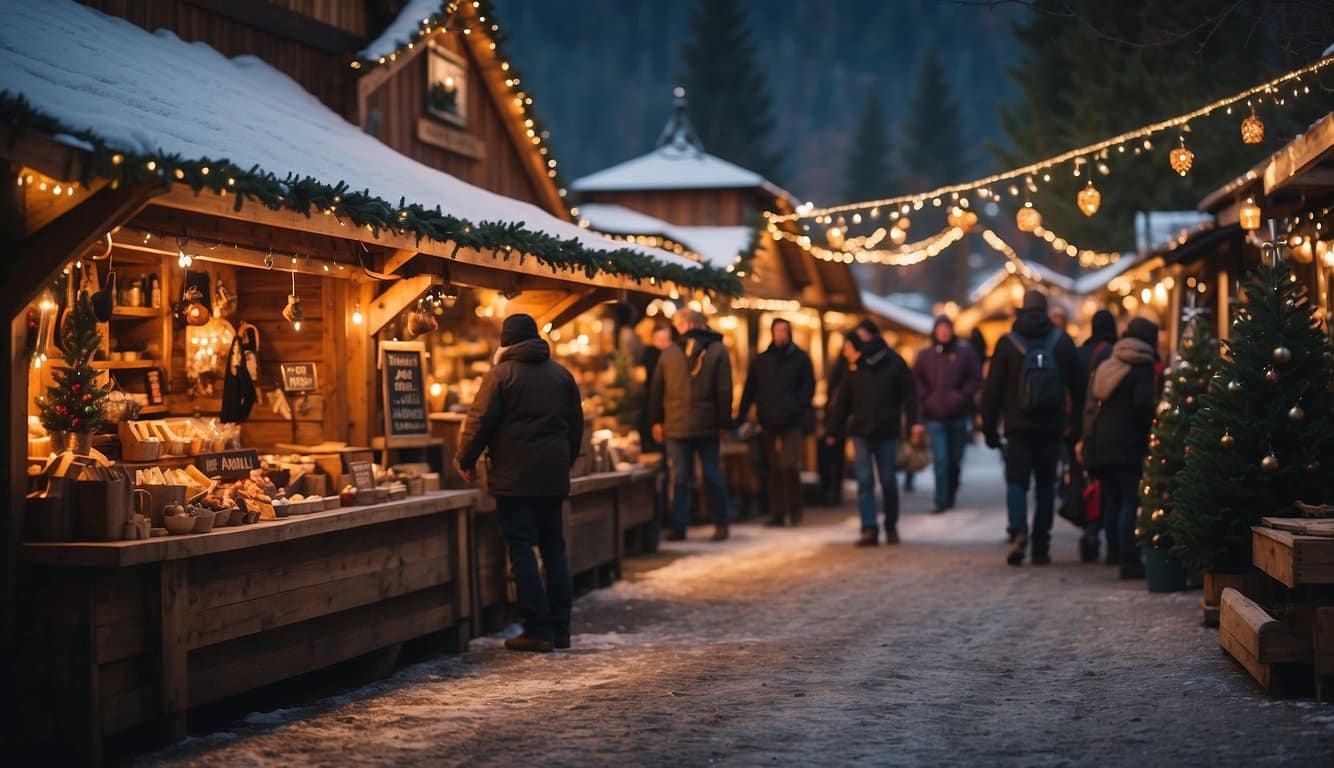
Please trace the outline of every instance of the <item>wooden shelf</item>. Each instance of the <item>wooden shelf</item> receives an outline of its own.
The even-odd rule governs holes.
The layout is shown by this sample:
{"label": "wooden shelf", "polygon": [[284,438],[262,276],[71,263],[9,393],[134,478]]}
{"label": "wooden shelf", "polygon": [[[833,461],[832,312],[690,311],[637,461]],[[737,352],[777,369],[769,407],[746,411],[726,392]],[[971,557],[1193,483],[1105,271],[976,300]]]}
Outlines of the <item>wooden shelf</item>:
{"label": "wooden shelf", "polygon": [[162,316],[163,309],[159,307],[115,306],[112,312],[112,319],[139,319],[158,318]]}
{"label": "wooden shelf", "polygon": [[140,410],[140,415],[148,415],[165,414],[169,412],[169,407],[165,404],[161,404],[155,405],[142,406]]}
{"label": "wooden shelf", "polygon": [[93,367],[102,370],[139,370],[157,367],[161,361],[153,360],[138,360],[134,361],[93,361]]}

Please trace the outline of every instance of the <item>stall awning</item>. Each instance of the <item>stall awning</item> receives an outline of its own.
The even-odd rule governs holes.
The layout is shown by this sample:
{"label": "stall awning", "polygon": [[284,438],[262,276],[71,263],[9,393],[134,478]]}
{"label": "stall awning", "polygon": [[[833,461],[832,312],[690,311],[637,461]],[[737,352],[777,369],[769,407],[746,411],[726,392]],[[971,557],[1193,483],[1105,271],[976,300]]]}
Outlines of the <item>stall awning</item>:
{"label": "stall awning", "polygon": [[736,287],[733,277],[661,250],[607,240],[529,204],[489,192],[399,154],[333,112],[293,80],[252,55],[227,58],[207,45],[186,43],[167,31],[151,32],[68,0],[45,0],[39,3],[7,3],[0,31],[0,66],[6,71],[0,109],[5,121],[103,156],[92,163],[99,175],[126,174],[139,181],[155,173],[198,189],[220,190],[267,205],[317,214],[326,210],[353,223],[476,247],[530,253],[546,264],[642,278],[655,276],[698,287],[729,290]]}

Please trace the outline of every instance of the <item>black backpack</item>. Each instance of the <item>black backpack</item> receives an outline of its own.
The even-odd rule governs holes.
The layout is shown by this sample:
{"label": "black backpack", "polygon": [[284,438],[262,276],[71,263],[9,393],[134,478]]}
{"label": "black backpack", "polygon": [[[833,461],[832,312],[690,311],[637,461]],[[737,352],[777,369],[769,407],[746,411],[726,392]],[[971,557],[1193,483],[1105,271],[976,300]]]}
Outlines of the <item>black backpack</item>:
{"label": "black backpack", "polygon": [[1035,416],[1049,415],[1060,412],[1064,408],[1066,397],[1065,386],[1056,362],[1054,349],[1061,332],[1059,328],[1053,328],[1040,346],[1030,346],[1020,334],[1012,332],[1007,335],[1024,354],[1020,373],[1019,408],[1022,413]]}

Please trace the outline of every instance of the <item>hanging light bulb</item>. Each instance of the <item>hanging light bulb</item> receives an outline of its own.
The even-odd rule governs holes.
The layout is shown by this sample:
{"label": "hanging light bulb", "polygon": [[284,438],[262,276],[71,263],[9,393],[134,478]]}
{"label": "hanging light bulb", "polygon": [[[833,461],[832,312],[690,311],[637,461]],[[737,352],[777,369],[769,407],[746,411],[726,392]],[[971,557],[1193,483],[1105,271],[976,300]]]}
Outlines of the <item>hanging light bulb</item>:
{"label": "hanging light bulb", "polygon": [[188,269],[192,264],[193,258],[182,249],[178,249],[178,266],[183,269]]}
{"label": "hanging light bulb", "polygon": [[890,229],[889,236],[892,242],[896,245],[902,245],[906,240],[907,234],[905,229],[898,227],[894,227]]}
{"label": "hanging light bulb", "polygon": [[1077,198],[1078,206],[1085,216],[1091,216],[1097,213],[1100,206],[1101,196],[1100,192],[1095,188],[1091,179],[1090,179],[1083,190],[1078,193]]}
{"label": "hanging light bulb", "polygon": [[351,318],[352,323],[355,325],[361,325],[364,320],[362,313],[360,309],[359,302],[354,303],[354,309]]}
{"label": "hanging light bulb", "polygon": [[1019,209],[1016,215],[1016,225],[1019,230],[1025,232],[1033,232],[1037,227],[1041,225],[1041,215],[1033,206],[1031,201],[1026,201],[1023,207]]}
{"label": "hanging light bulb", "polygon": [[1262,213],[1260,207],[1255,203],[1253,198],[1248,197],[1239,210],[1239,224],[1243,230],[1254,231],[1260,229]]}

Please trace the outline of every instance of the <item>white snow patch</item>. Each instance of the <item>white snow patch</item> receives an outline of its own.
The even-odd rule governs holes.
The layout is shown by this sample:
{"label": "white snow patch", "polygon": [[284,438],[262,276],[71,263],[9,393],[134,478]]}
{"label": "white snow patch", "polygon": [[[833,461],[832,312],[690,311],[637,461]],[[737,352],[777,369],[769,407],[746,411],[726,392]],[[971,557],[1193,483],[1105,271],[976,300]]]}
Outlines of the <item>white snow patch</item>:
{"label": "white snow patch", "polygon": [[443,4],[442,0],[409,0],[397,17],[389,24],[379,36],[366,47],[357,53],[357,57],[364,60],[377,60],[392,53],[405,44],[416,41],[416,34],[421,28],[423,22],[442,10]]}
{"label": "white snow patch", "polygon": [[599,192],[643,190],[755,188],[765,189],[778,196],[789,196],[759,174],[695,148],[665,144],[644,155],[623,162],[574,180],[570,188],[582,192]]}
{"label": "white snow patch", "polygon": [[698,254],[704,261],[715,267],[724,268],[737,260],[741,252],[749,248],[754,236],[754,228],[745,226],[694,226],[676,225],[619,205],[598,203],[589,203],[579,207],[580,216],[596,231],[619,235],[646,235],[664,237],[679,243]]}
{"label": "white snow patch", "polygon": [[865,309],[905,328],[927,336],[932,332],[933,320],[932,316],[900,305],[886,298],[869,291],[863,290],[861,294],[862,303]]}

